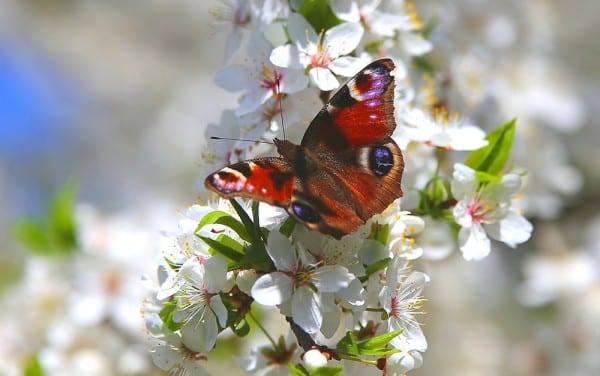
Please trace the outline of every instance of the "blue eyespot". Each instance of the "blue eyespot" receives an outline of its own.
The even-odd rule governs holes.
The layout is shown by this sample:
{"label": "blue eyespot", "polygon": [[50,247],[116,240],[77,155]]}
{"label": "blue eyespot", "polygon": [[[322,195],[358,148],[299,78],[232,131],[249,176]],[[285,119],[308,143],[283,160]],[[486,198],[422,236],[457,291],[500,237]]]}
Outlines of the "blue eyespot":
{"label": "blue eyespot", "polygon": [[371,170],[374,174],[378,176],[382,176],[386,174],[390,171],[393,166],[394,159],[392,153],[387,147],[383,146],[378,146],[371,149],[369,161]]}
{"label": "blue eyespot", "polygon": [[292,209],[294,214],[301,220],[305,222],[311,223],[315,223],[319,221],[320,217],[315,210],[308,206],[297,201],[292,203]]}

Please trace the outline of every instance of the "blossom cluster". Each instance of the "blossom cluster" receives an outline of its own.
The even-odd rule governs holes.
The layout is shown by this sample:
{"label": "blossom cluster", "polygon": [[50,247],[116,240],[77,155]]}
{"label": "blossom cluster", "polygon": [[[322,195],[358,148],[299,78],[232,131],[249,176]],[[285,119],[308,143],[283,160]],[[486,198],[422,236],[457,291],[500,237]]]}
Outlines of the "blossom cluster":
{"label": "blossom cluster", "polygon": [[[430,277],[414,268],[421,259],[443,259],[457,246],[466,260],[479,260],[491,253],[491,238],[512,247],[529,240],[533,226],[522,216],[518,203],[524,170],[507,169],[517,121],[510,121],[487,134],[481,127],[452,111],[436,91],[440,78],[423,57],[434,48],[428,37],[428,25],[420,19],[412,2],[397,0],[331,1],[238,0],[215,12],[222,32],[227,33],[225,67],[215,75],[215,83],[227,91],[242,93],[237,109],[223,111],[221,124],[207,126],[205,139],[216,136],[235,139],[228,142],[209,142],[200,159],[204,173],[233,162],[275,152],[268,140],[278,135],[297,141],[330,93],[374,59],[385,56],[394,60],[396,84],[394,103],[397,127],[392,137],[403,150],[406,167],[403,183],[405,196],[340,241],[296,225],[285,211],[268,205],[235,200],[227,201],[203,194],[204,203],[189,208],[164,252],[155,283],[143,309],[147,328],[153,339],[152,355],[156,366],[172,374],[206,374],[206,365],[221,333],[231,332],[246,338],[254,327],[260,329],[269,342],[237,360],[244,371],[266,374],[329,374],[376,371],[398,376],[421,366],[427,346],[419,318],[424,311],[423,289]],[[261,322],[263,314],[283,318],[293,336],[274,338]]]}

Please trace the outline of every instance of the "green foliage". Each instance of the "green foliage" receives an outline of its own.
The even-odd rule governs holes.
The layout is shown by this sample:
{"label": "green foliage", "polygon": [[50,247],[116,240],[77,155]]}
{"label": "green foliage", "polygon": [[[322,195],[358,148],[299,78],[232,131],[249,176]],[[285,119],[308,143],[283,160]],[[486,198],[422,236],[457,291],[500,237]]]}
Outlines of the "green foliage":
{"label": "green foliage", "polygon": [[341,20],[337,18],[337,17],[330,8],[329,1],[325,0],[304,0],[300,5],[298,9],[298,13],[304,16],[306,19],[313,27],[318,34],[323,30],[327,30],[341,23]]}
{"label": "green foliage", "polygon": [[478,172],[482,172],[488,174],[477,177],[490,178],[486,175],[499,175],[503,169],[507,161],[511,151],[515,133],[516,119],[514,119],[495,129],[486,136],[486,140],[488,140],[488,145],[472,152],[466,158],[465,164]]}
{"label": "green foliage", "polygon": [[403,329],[383,334],[363,341],[358,342],[354,333],[349,331],[338,343],[336,347],[339,352],[346,355],[355,357],[358,356],[384,356],[398,352],[399,350],[385,347],[391,340],[401,334]]}
{"label": "green foliage", "polygon": [[449,198],[450,189],[448,185],[448,182],[437,175],[431,178],[424,188],[425,189],[419,191],[419,202],[417,208],[418,213],[430,215],[431,217],[436,218],[442,217],[444,213],[443,211],[444,203],[446,203]]}
{"label": "green foliage", "polygon": [[163,307],[159,313],[160,318],[167,328],[173,332],[180,329],[183,323],[177,322],[173,319],[173,315],[177,308],[176,300],[171,300],[171,301],[164,303]]}
{"label": "green foliage", "polygon": [[293,364],[289,363],[288,368],[290,372],[290,375],[297,376],[334,376],[341,375],[344,369],[340,366],[326,366],[320,367],[309,372],[303,365],[299,364],[294,366]]}
{"label": "green foliage", "polygon": [[77,249],[76,228],[74,216],[74,207],[77,191],[77,186],[71,182],[66,182],[55,195],[47,210],[46,214],[44,218],[38,218],[26,217],[19,220],[13,224],[12,231],[14,238],[24,245],[32,252],[39,255],[47,256],[51,256],[71,253]]}
{"label": "green foliage", "polygon": [[391,258],[386,258],[379,260],[365,267],[365,276],[360,278],[361,282],[365,282],[372,274],[379,272],[379,271],[384,269],[388,266],[391,261]]}
{"label": "green foliage", "polygon": [[35,355],[31,357],[26,361],[23,373],[24,376],[42,376],[46,375],[39,361],[37,354],[35,354]]}

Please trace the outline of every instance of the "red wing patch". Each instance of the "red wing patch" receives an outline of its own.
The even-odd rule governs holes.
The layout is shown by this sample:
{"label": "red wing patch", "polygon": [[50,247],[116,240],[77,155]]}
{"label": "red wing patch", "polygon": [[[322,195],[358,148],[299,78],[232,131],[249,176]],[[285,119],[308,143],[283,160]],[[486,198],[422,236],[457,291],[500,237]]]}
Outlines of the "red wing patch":
{"label": "red wing patch", "polygon": [[393,99],[394,95],[394,78],[391,73],[394,68],[393,62],[387,58],[370,64],[350,80],[333,96],[329,102],[319,113],[311,123],[302,141],[302,145],[314,148],[320,143],[334,151],[348,149],[379,142],[392,134],[396,126],[394,115]]}
{"label": "red wing patch", "polygon": [[245,197],[266,202],[274,205],[288,207],[291,198],[294,179],[294,176],[288,163],[283,158],[261,158],[258,159],[237,163],[217,171],[209,175],[205,181],[205,185],[208,189],[213,191],[226,198],[237,197]]}

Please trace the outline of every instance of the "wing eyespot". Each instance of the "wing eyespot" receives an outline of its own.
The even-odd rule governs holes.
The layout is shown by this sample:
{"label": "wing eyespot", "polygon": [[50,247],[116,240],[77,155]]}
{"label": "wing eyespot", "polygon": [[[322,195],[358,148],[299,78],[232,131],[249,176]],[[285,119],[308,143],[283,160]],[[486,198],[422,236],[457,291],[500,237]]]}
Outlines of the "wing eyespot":
{"label": "wing eyespot", "polygon": [[295,201],[291,203],[291,208],[294,215],[301,220],[308,223],[318,223],[321,219],[320,215],[311,207],[299,201]]}

